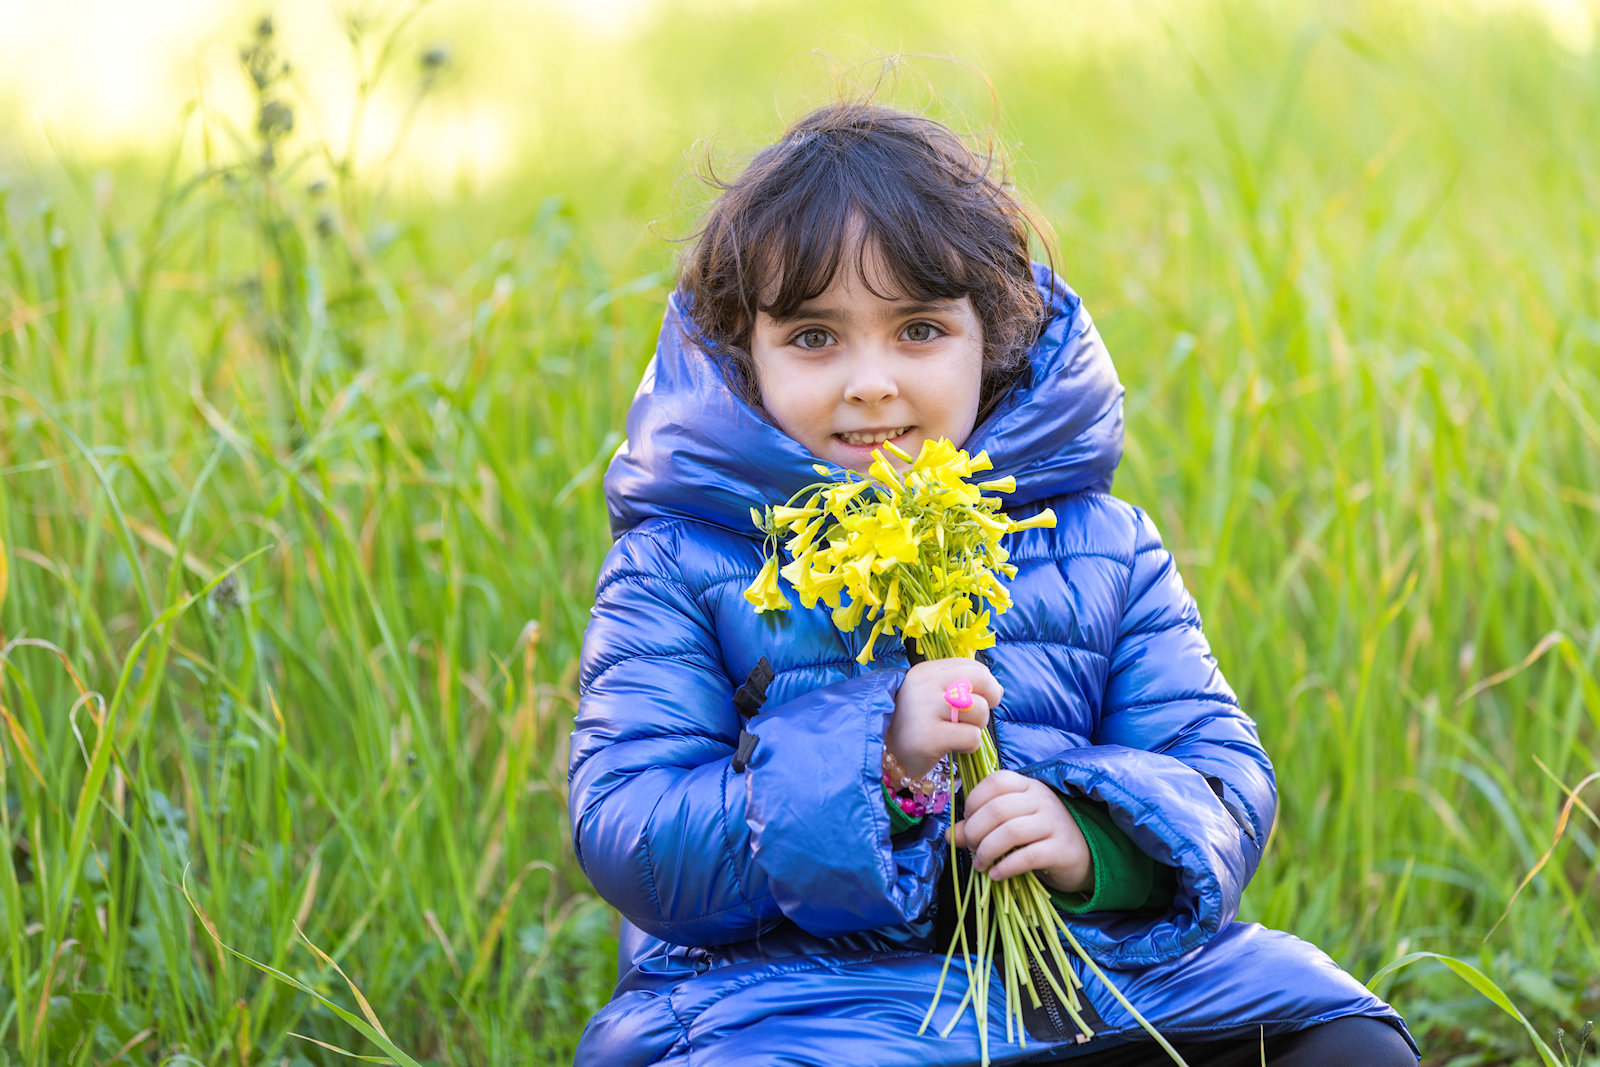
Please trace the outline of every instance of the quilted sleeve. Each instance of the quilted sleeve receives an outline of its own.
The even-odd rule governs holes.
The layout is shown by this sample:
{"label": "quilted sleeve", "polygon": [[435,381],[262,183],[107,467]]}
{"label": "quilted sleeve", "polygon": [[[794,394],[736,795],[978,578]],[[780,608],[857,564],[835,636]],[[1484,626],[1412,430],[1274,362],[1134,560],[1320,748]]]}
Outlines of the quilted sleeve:
{"label": "quilted sleeve", "polygon": [[1134,511],[1135,539],[1126,599],[1111,655],[1098,726],[1086,747],[1075,748],[1026,771],[1070,795],[1083,795],[1106,805],[1115,824],[1157,862],[1177,869],[1178,887],[1172,910],[1154,921],[1126,916],[1085,917],[1095,928],[1082,939],[1096,956],[1116,967],[1155,963],[1181,956],[1208,940],[1236,916],[1243,890],[1258,866],[1276,812],[1275,776],[1250,718],[1243,712],[1212,655],[1194,603],[1152,524],[1142,512]]}
{"label": "quilted sleeve", "polygon": [[944,825],[938,821],[892,840],[877,774],[884,726],[904,671],[881,670],[824,686],[765,709],[750,723],[757,747],[742,774],[731,766],[742,724],[731,698],[738,682],[728,678],[713,619],[679,567],[682,546],[635,533],[618,542],[603,568],[581,658],[580,703],[572,740],[569,777],[573,840],[579,863],[600,894],[644,932],[676,944],[707,946],[755,938],[787,917],[814,934],[832,936],[915,918],[931,895]]}

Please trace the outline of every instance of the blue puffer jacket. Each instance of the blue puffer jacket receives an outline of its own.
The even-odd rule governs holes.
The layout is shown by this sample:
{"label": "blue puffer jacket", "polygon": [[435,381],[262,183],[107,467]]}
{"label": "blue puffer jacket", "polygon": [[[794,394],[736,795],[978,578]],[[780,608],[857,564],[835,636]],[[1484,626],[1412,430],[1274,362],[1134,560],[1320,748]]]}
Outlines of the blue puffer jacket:
{"label": "blue puffer jacket", "polygon": [[[878,780],[883,732],[905,669],[903,649],[890,643],[867,668],[854,662],[864,635],[836,632],[825,608],[756,615],[741,594],[763,562],[749,507],[782,501],[814,479],[813,457],[732,393],[710,360],[682,340],[682,309],[675,297],[605,482],[616,542],[602,568],[581,661],[581,703],[571,744],[570,811],[578,860],[598,891],[624,915],[617,993],[584,1031],[576,1062],[595,1065],[974,1064],[980,1041],[970,1010],[946,1039],[937,1036],[966,989],[960,966],[953,967],[934,1028],[916,1037],[943,964],[930,913],[946,852],[943,817],[892,838]],[[1273,770],[1210,652],[1195,607],[1147,516],[1107,494],[1122,450],[1122,387],[1097,333],[1075,294],[1039,269],[1053,319],[1031,354],[1029,372],[967,441],[1018,482],[1005,507],[1016,518],[1053,506],[1058,525],[1012,535],[1014,608],[998,618],[992,669],[1007,693],[993,725],[1003,765],[1103,804],[1140,849],[1177,871],[1177,896],[1167,912],[1097,913],[1069,919],[1078,938],[1142,1013],[1169,1036],[1194,1040],[1286,1031],[1348,1015],[1400,1017],[1309,943],[1233,918],[1274,822]],[[757,744],[743,774],[731,765],[742,724],[731,697],[763,655],[777,672],[764,707],[748,726]],[[1082,1052],[1140,1035],[1136,1023],[1083,967],[1088,999],[1105,1025]],[[1008,1045],[997,1009],[987,1039],[997,1064],[1071,1053],[1074,1046]]]}

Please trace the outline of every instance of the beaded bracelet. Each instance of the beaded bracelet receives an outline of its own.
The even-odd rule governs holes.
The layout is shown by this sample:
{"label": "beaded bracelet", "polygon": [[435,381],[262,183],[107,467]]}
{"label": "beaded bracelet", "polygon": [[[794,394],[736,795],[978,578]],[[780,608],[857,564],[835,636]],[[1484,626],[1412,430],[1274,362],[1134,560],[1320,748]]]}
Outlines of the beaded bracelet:
{"label": "beaded bracelet", "polygon": [[949,805],[951,776],[949,758],[942,760],[921,780],[912,779],[895,757],[885,747],[882,757],[882,782],[901,810],[910,817],[917,818],[927,815],[943,813]]}

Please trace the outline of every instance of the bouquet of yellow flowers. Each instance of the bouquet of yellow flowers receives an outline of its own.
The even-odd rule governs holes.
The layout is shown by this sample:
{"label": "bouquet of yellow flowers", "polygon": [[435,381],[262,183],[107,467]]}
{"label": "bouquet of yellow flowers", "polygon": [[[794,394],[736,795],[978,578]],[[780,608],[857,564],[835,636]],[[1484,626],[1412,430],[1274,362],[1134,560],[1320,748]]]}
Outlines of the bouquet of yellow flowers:
{"label": "bouquet of yellow flowers", "polygon": [[[972,657],[995,642],[990,616],[1010,607],[1010,596],[1000,578],[1017,574],[1000,539],[1010,532],[1056,524],[1051,509],[1017,522],[1000,512],[1000,499],[983,493],[1015,491],[1013,477],[971,483],[972,474],[992,469],[986,452],[971,456],[944,439],[924,442],[916,458],[886,442],[885,449],[910,467],[902,474],[878,451],[865,477],[847,469],[841,479],[814,483],[782,505],[751,512],[754,523],[767,534],[767,561],[745,595],[759,613],[792,606],[779,585],[781,576],[808,609],[824,602],[839,630],[852,633],[867,619],[874,625],[857,660],[871,663],[879,636],[897,634],[927,658]],[[988,979],[999,949],[1007,1040],[1026,1044],[1022,994],[1037,1008],[1041,1004],[1039,982],[1049,986],[1085,1039],[1093,1032],[1080,1015],[1079,983],[1062,941],[1103,981],[1119,1001],[1178,1063],[1183,1061],[1122,996],[1080,946],[1052,904],[1048,890],[1032,872],[1001,881],[971,873],[958,889],[956,934],[948,950],[939,985],[919,1033],[926,1030],[939,1003],[950,964],[959,950],[968,975],[968,991],[942,1034],[948,1036],[970,1003],[978,1021],[983,1062],[987,1064]],[[968,790],[1000,766],[992,738],[985,732],[978,752],[955,754],[957,776]],[[975,913],[975,935],[970,944],[965,921],[969,909]],[[818,475],[829,476],[831,468],[818,464]],[[781,563],[780,546],[790,559]]]}

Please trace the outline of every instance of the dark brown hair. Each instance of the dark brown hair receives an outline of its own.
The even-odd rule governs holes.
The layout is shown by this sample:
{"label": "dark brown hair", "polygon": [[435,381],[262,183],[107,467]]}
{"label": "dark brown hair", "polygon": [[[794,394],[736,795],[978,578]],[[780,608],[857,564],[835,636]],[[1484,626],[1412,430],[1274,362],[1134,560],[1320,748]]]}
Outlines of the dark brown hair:
{"label": "dark brown hair", "polygon": [[1030,269],[1029,231],[1041,232],[1010,186],[992,153],[979,156],[948,128],[928,118],[869,102],[855,101],[820,107],[792,125],[779,142],[761,151],[735,180],[706,179],[721,192],[680,265],[679,287],[691,298],[688,313],[692,339],[719,361],[734,388],[753,405],[760,406],[749,346],[758,310],[782,318],[826,291],[852,246],[866,285],[865,256],[873,248],[902,292],[876,295],[924,300],[970,298],[983,330],[983,369],[980,411],[985,412],[1022,370],[1026,353],[1042,331],[1044,308]]}

